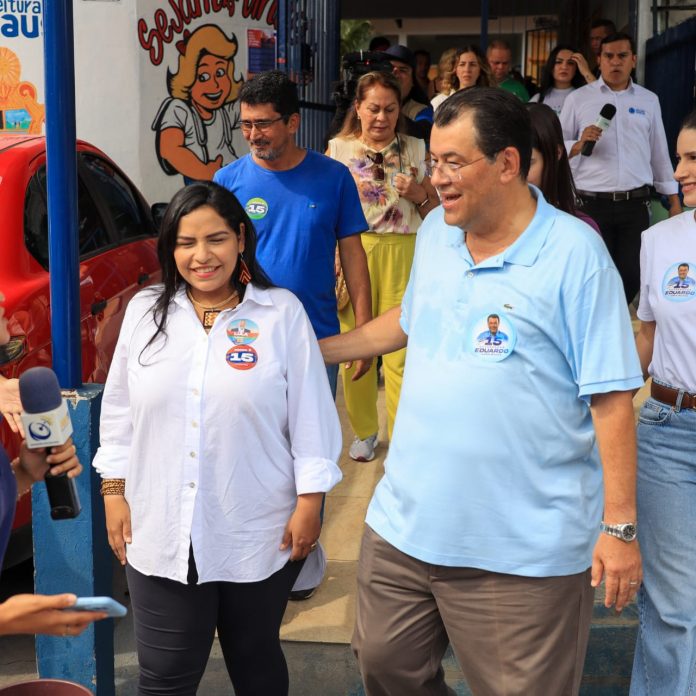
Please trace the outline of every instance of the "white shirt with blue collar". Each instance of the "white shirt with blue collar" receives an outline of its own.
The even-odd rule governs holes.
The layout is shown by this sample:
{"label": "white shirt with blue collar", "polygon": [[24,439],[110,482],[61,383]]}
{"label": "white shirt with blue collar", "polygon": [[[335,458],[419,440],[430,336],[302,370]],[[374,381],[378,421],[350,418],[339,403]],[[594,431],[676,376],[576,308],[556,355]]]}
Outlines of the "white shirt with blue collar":
{"label": "white shirt with blue collar", "polygon": [[628,191],[647,185],[654,185],[658,192],[665,195],[677,194],[678,186],[673,177],[673,170],[669,155],[659,101],[655,94],[630,80],[627,89],[615,92],[600,78],[596,81],[574,91],[565,99],[560,117],[566,147],[569,152],[586,127],[595,124],[601,110],[606,103],[616,106],[616,114],[596,144],[591,156],[578,155],[570,160],[577,190],[596,192]]}
{"label": "white shirt with blue collar", "polygon": [[[430,213],[419,230],[414,265],[402,305],[401,326],[408,336],[408,350],[399,407],[384,476],[377,487],[367,513],[367,525],[401,551],[427,563],[530,576],[553,576],[579,573],[589,567],[603,509],[603,479],[589,406],[592,394],[631,390],[643,384],[621,280],[600,237],[587,224],[548,205],[539,191],[532,187],[538,205],[533,220],[521,236],[506,251],[475,264],[464,241],[462,229],[446,225],[441,206]],[[482,341],[492,314],[498,317],[500,343]]]}

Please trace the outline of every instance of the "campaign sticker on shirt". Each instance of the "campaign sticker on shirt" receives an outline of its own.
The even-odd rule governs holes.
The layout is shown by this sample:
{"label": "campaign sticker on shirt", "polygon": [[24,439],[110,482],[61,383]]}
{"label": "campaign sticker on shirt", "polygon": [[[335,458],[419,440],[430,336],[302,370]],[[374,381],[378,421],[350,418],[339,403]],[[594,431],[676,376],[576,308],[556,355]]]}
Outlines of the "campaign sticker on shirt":
{"label": "campaign sticker on shirt", "polygon": [[248,370],[252,368],[257,364],[258,356],[253,347],[245,345],[232,347],[226,354],[226,360],[228,365],[238,370]]}
{"label": "campaign sticker on shirt", "polygon": [[255,197],[248,200],[245,206],[245,210],[251,219],[256,220],[264,218],[266,216],[269,207],[267,202],[263,198]]}
{"label": "campaign sticker on shirt", "polygon": [[663,295],[667,300],[675,302],[683,302],[691,300],[696,296],[696,263],[684,261],[681,261],[669,267],[664,277],[662,287]]}
{"label": "campaign sticker on shirt", "polygon": [[474,323],[471,333],[471,349],[476,357],[493,362],[502,361],[511,355],[515,346],[517,337],[515,328],[507,315],[501,312],[491,312]]}
{"label": "campaign sticker on shirt", "polygon": [[226,330],[228,338],[236,345],[248,345],[252,343],[258,338],[259,332],[258,326],[254,321],[247,319],[242,318],[236,319],[229,323]]}

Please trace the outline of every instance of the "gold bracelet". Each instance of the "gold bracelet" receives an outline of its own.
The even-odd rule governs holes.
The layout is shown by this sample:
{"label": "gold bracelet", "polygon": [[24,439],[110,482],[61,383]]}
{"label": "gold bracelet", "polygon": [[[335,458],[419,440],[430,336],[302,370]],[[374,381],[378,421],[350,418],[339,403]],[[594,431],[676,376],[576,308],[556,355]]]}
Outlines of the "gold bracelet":
{"label": "gold bracelet", "polygon": [[103,479],[101,485],[100,490],[101,496],[110,495],[125,495],[125,479]]}

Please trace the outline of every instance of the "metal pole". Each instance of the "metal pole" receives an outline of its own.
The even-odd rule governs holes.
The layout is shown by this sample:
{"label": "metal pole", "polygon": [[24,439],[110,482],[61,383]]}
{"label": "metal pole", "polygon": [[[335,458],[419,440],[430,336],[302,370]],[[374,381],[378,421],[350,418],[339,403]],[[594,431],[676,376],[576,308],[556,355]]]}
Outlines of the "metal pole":
{"label": "metal pole", "polygon": [[77,178],[73,23],[72,0],[44,0],[44,47],[46,122],[50,289],[53,368],[63,389],[74,389],[82,386],[81,365],[78,226],[77,203]]}
{"label": "metal pole", "polygon": [[278,6],[276,43],[277,59],[277,69],[287,72],[288,68],[288,17],[292,10],[288,6],[290,0],[279,0]]}
{"label": "metal pole", "polygon": [[488,46],[488,32],[489,10],[489,0],[481,0],[481,21],[480,44],[481,50],[485,56]]}

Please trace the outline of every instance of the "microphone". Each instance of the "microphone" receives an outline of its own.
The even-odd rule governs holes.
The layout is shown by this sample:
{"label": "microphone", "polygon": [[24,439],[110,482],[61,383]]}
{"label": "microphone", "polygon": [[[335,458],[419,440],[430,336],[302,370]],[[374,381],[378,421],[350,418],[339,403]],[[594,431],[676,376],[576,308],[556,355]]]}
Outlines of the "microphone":
{"label": "microphone", "polygon": [[[603,131],[607,129],[616,112],[616,106],[607,102],[602,108],[595,125]],[[592,154],[596,141],[586,141],[583,145],[581,151],[581,156],[589,156]]]}
{"label": "microphone", "polygon": [[[62,396],[56,375],[51,369],[44,367],[35,367],[24,372],[19,379],[20,398],[23,409],[21,417],[26,435],[26,444],[29,449],[36,449],[64,445],[72,435],[73,430],[66,402]],[[67,476],[67,472],[53,476],[49,471],[44,478],[51,508],[51,517],[56,520],[74,518],[80,513],[81,507],[78,496],[75,481]]]}

